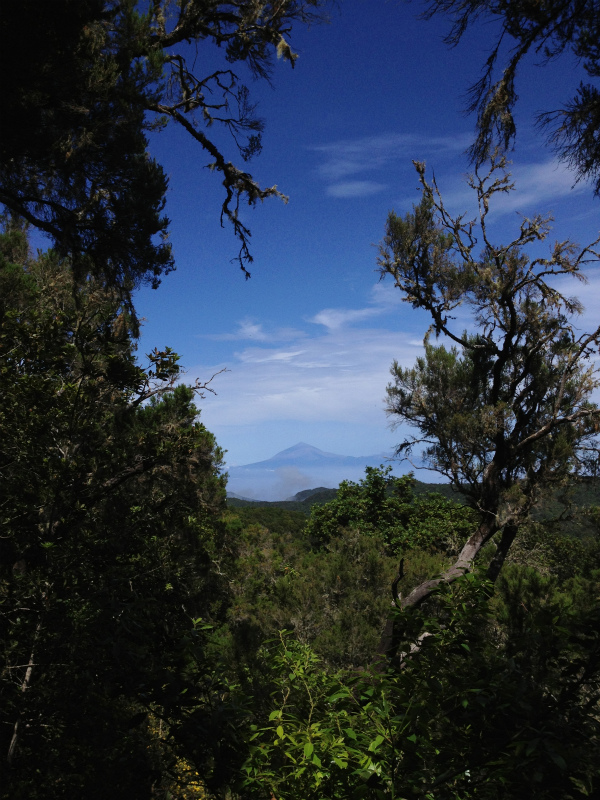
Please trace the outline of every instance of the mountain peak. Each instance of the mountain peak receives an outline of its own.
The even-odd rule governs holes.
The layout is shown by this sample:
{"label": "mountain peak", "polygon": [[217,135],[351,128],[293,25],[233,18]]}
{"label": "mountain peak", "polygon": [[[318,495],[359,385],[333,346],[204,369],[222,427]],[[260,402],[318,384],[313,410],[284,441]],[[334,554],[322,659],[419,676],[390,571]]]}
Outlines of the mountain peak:
{"label": "mountain peak", "polygon": [[312,486],[336,486],[344,479],[358,481],[363,478],[366,466],[378,466],[387,459],[383,454],[358,457],[346,456],[324,451],[305,442],[300,442],[263,461],[229,468],[229,491],[246,498],[256,497],[265,500],[282,499]]}
{"label": "mountain peak", "polygon": [[302,461],[307,462],[323,462],[347,457],[324,451],[318,448],[303,442],[300,442],[293,446],[277,453],[267,461],[287,462],[288,461],[298,462]]}
{"label": "mountain peak", "polygon": [[278,458],[282,456],[289,456],[287,455],[299,456],[310,453],[319,454],[323,454],[323,451],[315,447],[304,442],[300,442],[277,453],[273,458]]}

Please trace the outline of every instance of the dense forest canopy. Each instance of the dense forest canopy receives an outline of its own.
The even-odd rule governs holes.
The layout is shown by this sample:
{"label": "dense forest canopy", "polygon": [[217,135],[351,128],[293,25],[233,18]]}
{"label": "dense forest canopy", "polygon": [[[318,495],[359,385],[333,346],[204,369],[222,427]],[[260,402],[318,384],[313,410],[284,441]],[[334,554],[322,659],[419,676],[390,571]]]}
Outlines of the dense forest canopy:
{"label": "dense forest canopy", "polygon": [[[31,258],[23,231],[12,227],[0,239],[2,386],[0,417],[3,432],[0,459],[3,486],[1,559],[2,567],[2,644],[5,668],[2,696],[2,751],[12,774],[10,785],[39,797],[70,796],[106,797],[118,782],[125,796],[148,796],[175,755],[171,744],[153,746],[130,720],[184,721],[185,711],[205,705],[207,689],[200,675],[205,665],[200,631],[194,641],[192,620],[208,615],[219,617],[227,593],[212,566],[210,553],[224,535],[219,520],[225,501],[224,480],[219,471],[221,454],[213,438],[197,420],[193,388],[173,385],[178,366],[171,352],[154,353],[145,368],[135,362],[130,316],[117,294],[93,279],[75,287],[71,267],[53,252]],[[43,765],[44,781],[34,790],[39,764]],[[98,767],[104,762],[107,772],[102,779]]]}

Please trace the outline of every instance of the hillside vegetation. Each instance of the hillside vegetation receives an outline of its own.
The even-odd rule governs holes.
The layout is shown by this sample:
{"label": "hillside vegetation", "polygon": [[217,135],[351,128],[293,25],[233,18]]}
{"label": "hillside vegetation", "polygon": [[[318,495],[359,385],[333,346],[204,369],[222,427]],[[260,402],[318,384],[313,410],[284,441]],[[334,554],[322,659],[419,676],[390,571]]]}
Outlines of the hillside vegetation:
{"label": "hillside vegetation", "polygon": [[[377,263],[406,307],[427,315],[422,349],[412,366],[400,352],[386,392],[386,411],[402,433],[395,455],[415,458],[447,483],[430,485],[368,465],[363,478],[273,504],[227,501],[222,449],[203,423],[198,405],[211,390],[210,381],[184,384],[177,354],[168,346],[142,355],[134,291],[146,283],[155,289],[175,265],[169,237],[166,172],[152,154],[150,133],[169,125],[185,134],[223,186],[218,216],[237,237],[239,265],[247,278],[252,258],[245,206],[282,196],[276,186],[262,187],[244,165],[261,147],[262,121],[234,67],[267,84],[276,58],[295,64],[291,30],[321,18],[325,0],[55,0],[0,3],[3,115],[0,131],[0,746],[0,800],[582,800],[600,797],[600,454],[600,327],[584,332],[576,286],[585,266],[600,259],[600,238],[584,246],[550,239],[550,216],[522,216],[503,244],[492,233],[489,210],[514,189],[505,155],[516,134],[514,76],[522,58],[534,52],[544,60],[571,50],[592,77],[600,75],[598,4],[576,0],[501,2],[434,0],[426,13],[454,13],[453,41],[486,14],[500,22],[499,38],[470,97],[479,116],[469,185],[477,214],[452,214],[424,163],[415,161],[421,197],[405,214],[389,213]],[[600,92],[582,83],[570,105],[547,116],[558,151],[600,188]],[[52,245],[34,253],[31,227]],[[375,10],[362,3],[360,21],[365,31]],[[349,317],[370,319],[379,302]],[[495,62],[507,53],[508,62],[496,81]],[[339,387],[339,419],[347,385]]]}
{"label": "hillside vegetation", "polygon": [[262,504],[226,501],[220,450],[198,419],[191,387],[176,386],[177,359],[169,350],[151,353],[144,368],[132,358],[135,324],[118,294],[107,291],[93,279],[76,288],[68,262],[53,253],[32,258],[22,229],[12,227],[1,238],[3,380],[14,389],[2,395],[5,536],[2,540],[2,737],[11,775],[2,797],[53,798],[264,797],[267,790],[277,799],[410,797],[495,800],[504,797],[592,797],[598,780],[600,665],[600,548],[597,480],[569,483],[578,512],[569,519],[550,519],[565,509],[556,490],[523,525],[494,589],[484,574],[497,549],[501,531],[484,547],[479,564],[448,586],[441,583],[414,612],[400,611],[400,602],[431,577],[445,573],[479,522],[479,513],[446,486],[418,484],[411,476],[392,478],[387,470],[368,468],[362,481],[308,494],[293,502]]}
{"label": "hillside vegetation", "polygon": [[[417,491],[410,478],[394,479],[379,470],[369,470],[361,484],[343,484],[330,502],[313,506],[311,517],[275,504],[229,509],[228,527],[236,532],[235,599],[229,612],[225,647],[239,669],[244,690],[268,705],[266,713],[251,717],[252,745],[246,764],[246,789],[253,797],[266,779],[279,797],[306,797],[392,797],[396,787],[406,796],[451,798],[554,797],[584,797],[595,783],[595,749],[598,745],[599,649],[597,622],[600,582],[600,518],[597,507],[583,504],[594,497],[597,483],[587,481],[577,494],[586,523],[584,535],[561,531],[549,523],[533,522],[525,529],[492,594],[480,570],[431,597],[416,617],[404,619],[395,650],[414,647],[425,629],[432,636],[417,657],[405,662],[403,670],[379,671],[377,656],[391,610],[391,586],[402,597],[428,576],[445,570],[476,522],[473,510],[438,494]],[[493,543],[484,555],[483,569],[493,556]]]}

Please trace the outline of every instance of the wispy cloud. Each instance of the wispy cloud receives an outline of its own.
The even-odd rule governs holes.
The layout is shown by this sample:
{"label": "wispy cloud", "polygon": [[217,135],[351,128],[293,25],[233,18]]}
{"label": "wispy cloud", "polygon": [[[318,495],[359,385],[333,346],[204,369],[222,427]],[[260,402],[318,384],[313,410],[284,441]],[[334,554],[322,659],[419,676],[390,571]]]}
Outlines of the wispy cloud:
{"label": "wispy cloud", "polygon": [[[380,283],[372,287],[368,301],[362,308],[323,309],[306,321],[320,326],[314,334],[299,331],[296,339],[275,347],[266,338],[256,339],[254,344],[233,353],[227,363],[216,365],[199,365],[188,373],[186,380],[214,373],[224,365],[229,371],[218,377],[217,398],[207,397],[203,404],[206,424],[214,430],[222,426],[245,426],[278,421],[326,422],[339,421],[385,425],[383,400],[391,363],[395,359],[404,367],[412,366],[422,351],[421,333],[425,333],[429,322],[417,312],[410,311],[402,330],[398,330],[399,311],[403,310],[402,295],[391,284]],[[598,324],[597,309],[600,298],[600,278],[594,275],[586,286],[573,282],[557,281],[557,287],[568,294],[580,294],[589,309],[575,322],[583,331]],[[458,310],[457,325],[469,325],[468,309]],[[394,322],[386,323],[384,314],[395,313]],[[249,333],[251,326],[239,327]]]}
{"label": "wispy cloud", "polygon": [[[572,321],[577,330],[581,332],[591,332],[600,326],[600,275],[592,273],[590,268],[581,270],[587,278],[586,283],[577,283],[572,277],[564,276],[553,281],[553,286],[567,297],[577,296],[581,300],[583,307],[582,314],[573,316]],[[592,268],[597,270],[598,266],[597,262]]]}
{"label": "wispy cloud", "polygon": [[554,158],[538,163],[508,165],[515,191],[497,196],[491,211],[492,218],[516,212],[524,214],[552,212],[552,205],[561,199],[590,192],[589,186],[585,182],[576,183],[573,171],[565,164]]}
{"label": "wispy cloud", "polygon": [[378,192],[385,188],[385,183],[369,180],[344,181],[346,179],[367,172],[373,172],[384,169],[393,163],[409,158],[423,158],[435,154],[461,153],[469,144],[469,135],[431,137],[414,134],[387,133],[379,135],[362,137],[358,139],[350,139],[313,146],[312,150],[320,154],[323,160],[317,168],[318,175],[330,185],[326,193],[334,197],[355,197]]}
{"label": "wispy cloud", "polygon": [[[571,199],[585,193],[592,194],[589,185],[583,182],[575,183],[574,173],[563,163],[554,158],[543,162],[524,164],[509,164],[507,168],[514,188],[510,192],[496,194],[490,204],[489,222],[509,214],[551,213],[553,204],[567,198]],[[453,214],[466,213],[467,217],[475,217],[477,213],[476,195],[463,176],[460,183],[456,180],[439,180],[439,188],[445,205]],[[415,196],[411,196],[411,202],[415,202]],[[432,176],[428,171],[428,180]]]}
{"label": "wispy cloud", "polygon": [[249,363],[287,362],[291,361],[304,353],[304,350],[288,351],[257,349],[253,350],[246,350],[233,355],[242,362]]}
{"label": "wispy cloud", "polygon": [[[273,439],[275,430],[281,438],[281,448],[301,439],[310,440],[319,445],[324,431],[341,430],[336,452],[359,454],[377,450],[370,445],[375,437],[388,438],[391,446],[409,432],[405,429],[388,430],[384,399],[392,361],[396,359],[403,368],[411,367],[423,352],[421,335],[427,330],[429,319],[402,303],[402,294],[385,282],[373,286],[363,308],[324,309],[307,321],[315,325],[310,333],[298,331],[298,337],[277,345],[268,340],[255,338],[220,364],[199,364],[184,377],[188,382],[214,374],[223,366],[228,369],[212,383],[218,396],[207,395],[201,404],[203,421],[240,464],[256,459],[257,441]],[[583,332],[598,325],[597,309],[600,303],[600,278],[592,274],[589,284],[584,286],[573,281],[557,281],[557,288],[568,294],[580,294],[589,309],[576,322]],[[459,309],[455,325],[469,327],[468,309]],[[248,452],[244,443],[248,438],[254,443]],[[249,333],[251,328],[240,325],[239,329]],[[268,457],[273,451],[262,452],[261,457]],[[395,316],[386,319],[385,314],[392,312]]]}
{"label": "wispy cloud", "polygon": [[[303,347],[294,350],[265,348],[258,346],[236,353],[226,366],[230,371],[220,376],[216,386],[218,397],[207,397],[203,404],[203,420],[212,431],[221,426],[255,425],[260,423],[292,420],[317,422],[341,420],[385,425],[383,398],[388,380],[390,364],[395,358],[408,367],[422,351],[422,345],[406,334],[372,329],[347,328],[342,330],[328,330],[322,334],[303,340]],[[186,381],[216,371],[216,367],[198,366],[186,375]]]}
{"label": "wispy cloud", "polygon": [[504,197],[504,202],[512,200],[512,207],[536,205],[542,202],[589,192],[590,185],[582,181],[577,183],[575,174],[566,164],[555,159],[551,159],[544,162],[525,165],[515,165],[511,170],[516,190],[513,194]]}
{"label": "wispy cloud", "polygon": [[372,181],[350,181],[332,184],[326,191],[327,195],[339,198],[348,198],[370,196],[378,193],[386,189],[388,185]]}
{"label": "wispy cloud", "polygon": [[268,331],[265,330],[262,323],[259,323],[249,318],[245,318],[237,322],[237,328],[235,331],[218,334],[206,334],[201,337],[216,341],[236,341],[253,340],[263,342],[277,342],[290,341],[302,337],[303,333],[301,330],[293,328],[278,328]]}
{"label": "wispy cloud", "polygon": [[387,314],[402,304],[402,297],[399,291],[389,283],[379,283],[373,286],[369,300],[369,305],[359,309],[331,308],[324,309],[312,317],[309,321],[324,326],[331,331],[338,330],[354,323],[360,322]]}
{"label": "wispy cloud", "polygon": [[375,307],[369,307],[360,309],[325,309],[317,313],[310,321],[322,325],[331,330],[337,330],[348,325],[350,323],[361,321],[379,315],[383,313],[381,308]]}
{"label": "wispy cloud", "polygon": [[[402,332],[393,329],[397,323],[399,307],[403,306],[400,292],[390,284],[377,283],[371,289],[365,305],[356,309],[338,308],[324,309],[305,321],[319,326],[308,333],[299,331],[296,338],[275,346],[261,324],[244,320],[238,325],[236,336],[253,334],[254,342],[236,352],[224,364],[198,366],[186,375],[186,380],[211,374],[225,366],[229,371],[219,376],[216,388],[217,398],[207,397],[203,404],[203,419],[210,428],[217,431],[220,427],[249,426],[280,421],[317,422],[352,422],[376,425],[384,430],[386,423],[383,400],[391,363],[395,359],[408,367],[422,351],[422,344],[411,324]],[[385,326],[385,314],[394,313],[395,322]]]}

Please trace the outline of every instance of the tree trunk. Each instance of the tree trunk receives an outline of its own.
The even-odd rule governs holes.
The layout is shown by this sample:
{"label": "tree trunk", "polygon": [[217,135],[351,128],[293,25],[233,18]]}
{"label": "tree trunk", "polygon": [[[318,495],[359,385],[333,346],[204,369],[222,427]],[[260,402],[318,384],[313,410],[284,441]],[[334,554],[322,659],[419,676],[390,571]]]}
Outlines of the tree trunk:
{"label": "tree trunk", "polygon": [[[465,544],[462,549],[456,562],[445,572],[436,578],[424,582],[414,589],[406,598],[394,597],[391,614],[388,618],[377,648],[376,663],[383,665],[386,660],[394,657],[399,643],[398,614],[393,611],[398,608],[402,610],[418,606],[430,596],[437,586],[443,583],[450,584],[470,570],[474,559],[483,546],[491,539],[498,530],[495,521],[482,523]],[[516,533],[516,527],[511,539],[508,533],[504,533],[498,551],[492,564],[499,555],[501,548],[504,542],[504,557],[499,562],[498,573]],[[505,526],[505,532],[508,528],[512,530],[515,526]],[[421,639],[416,650],[421,646]]]}
{"label": "tree trunk", "polygon": [[[41,628],[41,619],[36,626],[31,652],[24,679],[21,685],[21,692],[25,693],[29,687],[34,663],[35,650],[37,641]],[[20,714],[15,722],[11,739],[7,755],[7,762],[9,766],[12,764],[19,737],[19,729],[22,715]]]}
{"label": "tree trunk", "polygon": [[482,523],[462,548],[457,560],[448,570],[436,578],[424,582],[417,587],[405,598],[401,600],[400,607],[404,609],[411,606],[418,606],[429,597],[435,588],[442,583],[451,583],[471,569],[473,561],[481,549],[494,535],[499,530],[495,523]]}
{"label": "tree trunk", "polygon": [[488,579],[494,583],[497,579],[508,554],[510,548],[519,530],[519,526],[515,524],[509,524],[504,527],[500,541],[498,545],[497,550],[488,568],[487,573]]}

